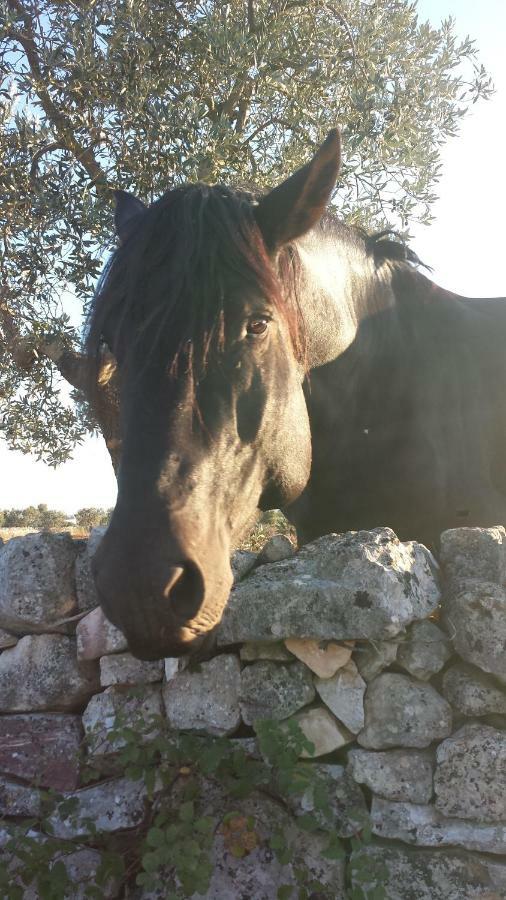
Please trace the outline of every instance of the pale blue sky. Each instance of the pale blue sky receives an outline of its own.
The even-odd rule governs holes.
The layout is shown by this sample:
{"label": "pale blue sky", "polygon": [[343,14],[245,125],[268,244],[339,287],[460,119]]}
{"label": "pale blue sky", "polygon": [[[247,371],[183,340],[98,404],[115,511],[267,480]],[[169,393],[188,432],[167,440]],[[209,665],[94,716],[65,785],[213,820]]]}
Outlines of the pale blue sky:
{"label": "pale blue sky", "polygon": [[[434,209],[436,220],[430,228],[419,227],[415,230],[412,245],[422,259],[434,268],[433,279],[444,287],[467,296],[506,296],[506,275],[504,263],[504,212],[506,201],[506,185],[504,151],[506,135],[506,0],[418,0],[419,16],[436,24],[449,15],[456,17],[458,33],[463,37],[468,34],[477,41],[481,59],[494,79],[497,94],[487,103],[479,103],[464,121],[460,135],[445,147],[443,153],[443,176],[437,190],[440,198]],[[75,451],[73,460],[54,470],[31,458],[8,450],[0,443],[0,470],[2,474],[0,508],[22,507],[43,502],[71,513],[83,506],[112,506],[115,498],[115,480],[102,439],[92,439]]]}

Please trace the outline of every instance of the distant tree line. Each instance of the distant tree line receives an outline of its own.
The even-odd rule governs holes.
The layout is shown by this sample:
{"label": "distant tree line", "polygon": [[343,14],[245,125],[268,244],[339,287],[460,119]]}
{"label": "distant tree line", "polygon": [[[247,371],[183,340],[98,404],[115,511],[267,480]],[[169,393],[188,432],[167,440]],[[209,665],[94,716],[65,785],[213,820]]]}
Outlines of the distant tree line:
{"label": "distant tree line", "polygon": [[0,527],[11,528],[15,527],[45,529],[67,528],[73,526],[89,529],[93,527],[108,524],[112,510],[92,507],[79,509],[73,516],[62,511],[48,508],[47,504],[42,503],[35,506],[31,506],[21,509],[16,508],[0,510]]}

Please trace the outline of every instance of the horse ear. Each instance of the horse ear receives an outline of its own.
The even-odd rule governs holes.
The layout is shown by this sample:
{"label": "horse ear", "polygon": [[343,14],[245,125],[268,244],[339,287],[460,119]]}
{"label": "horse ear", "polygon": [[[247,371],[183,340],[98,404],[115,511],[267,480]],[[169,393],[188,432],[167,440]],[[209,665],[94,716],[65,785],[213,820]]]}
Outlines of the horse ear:
{"label": "horse ear", "polygon": [[136,217],[146,210],[146,205],[132,194],[122,190],[115,190],[116,205],[114,217],[116,231],[121,243],[125,243],[132,231],[132,226]]}
{"label": "horse ear", "polygon": [[341,155],[340,148],[340,135],[338,129],[333,129],[310,162],[298,170],[289,178],[262,198],[255,210],[256,219],[268,248],[274,250],[301,236],[315,226],[321,217],[329,200],[339,172]]}

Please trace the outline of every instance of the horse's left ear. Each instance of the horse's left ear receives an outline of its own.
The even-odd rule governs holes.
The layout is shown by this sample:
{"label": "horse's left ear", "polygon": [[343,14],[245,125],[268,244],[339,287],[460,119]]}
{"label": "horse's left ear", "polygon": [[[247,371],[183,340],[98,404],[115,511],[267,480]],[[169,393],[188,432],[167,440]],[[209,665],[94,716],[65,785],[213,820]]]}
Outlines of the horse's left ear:
{"label": "horse's left ear", "polygon": [[132,227],[136,218],[147,209],[143,202],[132,194],[122,190],[115,190],[116,205],[114,217],[116,231],[121,243],[125,243],[132,231]]}
{"label": "horse's left ear", "polygon": [[340,135],[338,129],[333,129],[310,162],[298,170],[289,178],[262,198],[255,210],[255,216],[267,246],[271,250],[275,250],[288,242],[301,236],[315,226],[321,217],[331,196],[339,172],[341,155],[340,148]]}

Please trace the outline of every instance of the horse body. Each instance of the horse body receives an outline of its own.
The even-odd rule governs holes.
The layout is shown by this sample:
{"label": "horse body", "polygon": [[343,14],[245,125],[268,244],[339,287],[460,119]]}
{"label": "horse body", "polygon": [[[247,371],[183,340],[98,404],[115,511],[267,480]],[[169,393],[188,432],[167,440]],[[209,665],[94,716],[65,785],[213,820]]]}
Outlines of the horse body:
{"label": "horse body", "polygon": [[107,617],[125,632],[133,653],[143,658],[175,655],[197,649],[220,619],[231,585],[229,554],[259,509],[283,508],[304,542],[325,533],[389,525],[402,537],[433,544],[442,529],[458,525],[506,523],[505,416],[505,302],[464,300],[436,287],[409,262],[414,257],[399,244],[342,225],[324,211],[339,166],[339,139],[334,131],[309,164],[260,200],[220,187],[193,186],[169,192],[147,210],[136,199],[120,194],[116,220],[122,242],[99,288],[92,312],[88,347],[94,353],[104,339],[117,357],[121,376],[121,458],[116,509],[93,564],[98,592]]}

